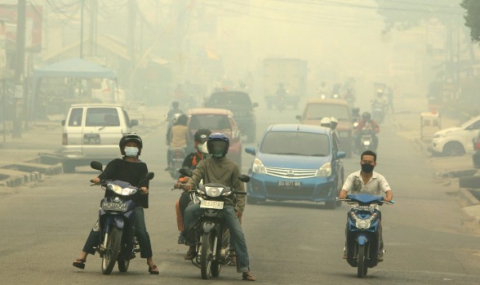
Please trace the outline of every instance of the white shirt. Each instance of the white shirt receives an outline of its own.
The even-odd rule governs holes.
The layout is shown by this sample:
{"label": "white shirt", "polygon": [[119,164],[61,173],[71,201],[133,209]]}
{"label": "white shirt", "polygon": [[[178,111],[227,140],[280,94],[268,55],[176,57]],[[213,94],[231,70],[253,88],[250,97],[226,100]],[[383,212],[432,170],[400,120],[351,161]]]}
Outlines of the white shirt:
{"label": "white shirt", "polygon": [[382,195],[387,191],[391,190],[389,185],[385,177],[380,174],[376,172],[372,172],[372,176],[368,182],[364,183],[362,178],[360,174],[360,170],[349,175],[345,181],[342,189],[346,190],[349,194],[368,193],[375,195]]}

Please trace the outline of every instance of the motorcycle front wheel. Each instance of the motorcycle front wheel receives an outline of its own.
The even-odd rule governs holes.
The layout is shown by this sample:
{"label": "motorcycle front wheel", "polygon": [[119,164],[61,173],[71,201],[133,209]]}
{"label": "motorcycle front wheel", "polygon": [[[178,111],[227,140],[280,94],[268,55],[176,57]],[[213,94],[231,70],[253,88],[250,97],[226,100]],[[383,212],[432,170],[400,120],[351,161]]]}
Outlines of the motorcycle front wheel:
{"label": "motorcycle front wheel", "polygon": [[202,235],[201,250],[200,262],[201,272],[201,278],[207,280],[211,275],[211,270],[213,258],[213,254],[212,250],[213,240],[214,235],[211,233],[206,233]]}
{"label": "motorcycle front wheel", "polygon": [[366,253],[366,249],[365,245],[360,245],[359,247],[358,245],[357,260],[357,277],[362,278],[366,276],[367,274],[368,269],[367,262]]}
{"label": "motorcycle front wheel", "polygon": [[129,267],[129,264],[130,260],[128,260],[124,257],[120,257],[117,262],[118,270],[121,272],[127,272]]}
{"label": "motorcycle front wheel", "polygon": [[122,230],[115,227],[112,227],[107,239],[107,244],[105,249],[105,253],[103,254],[101,266],[102,272],[103,274],[107,275],[111,273],[114,267],[118,257],[120,250],[122,235]]}

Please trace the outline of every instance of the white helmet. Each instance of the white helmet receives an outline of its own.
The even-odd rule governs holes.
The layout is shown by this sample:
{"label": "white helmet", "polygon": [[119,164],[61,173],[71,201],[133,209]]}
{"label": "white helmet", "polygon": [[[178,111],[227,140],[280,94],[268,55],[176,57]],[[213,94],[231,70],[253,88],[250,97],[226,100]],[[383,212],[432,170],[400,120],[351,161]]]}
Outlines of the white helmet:
{"label": "white helmet", "polygon": [[330,118],[331,122],[331,126],[332,130],[334,130],[338,124],[338,119],[336,117],[332,117]]}
{"label": "white helmet", "polygon": [[330,128],[331,126],[331,119],[329,117],[325,117],[321,119],[320,124],[321,126]]}

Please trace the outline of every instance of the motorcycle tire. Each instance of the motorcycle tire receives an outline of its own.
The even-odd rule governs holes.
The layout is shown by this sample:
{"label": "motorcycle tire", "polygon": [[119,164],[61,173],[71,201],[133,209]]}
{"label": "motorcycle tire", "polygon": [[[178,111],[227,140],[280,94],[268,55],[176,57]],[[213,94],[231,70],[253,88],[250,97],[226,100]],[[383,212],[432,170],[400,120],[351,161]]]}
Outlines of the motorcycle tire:
{"label": "motorcycle tire", "polygon": [[103,274],[107,275],[111,273],[114,267],[118,257],[120,251],[122,236],[122,231],[114,226],[109,233],[106,248],[102,258],[101,268]]}
{"label": "motorcycle tire", "polygon": [[368,270],[366,252],[366,246],[364,245],[360,245],[359,247],[358,245],[357,258],[357,277],[362,278],[366,276]]}
{"label": "motorcycle tire", "polygon": [[208,280],[211,275],[211,269],[213,257],[212,247],[213,243],[213,234],[209,233],[205,233],[202,237],[200,262],[201,274],[202,279]]}
{"label": "motorcycle tire", "polygon": [[129,267],[130,260],[128,260],[123,257],[119,257],[118,261],[117,262],[118,270],[121,272],[127,272]]}

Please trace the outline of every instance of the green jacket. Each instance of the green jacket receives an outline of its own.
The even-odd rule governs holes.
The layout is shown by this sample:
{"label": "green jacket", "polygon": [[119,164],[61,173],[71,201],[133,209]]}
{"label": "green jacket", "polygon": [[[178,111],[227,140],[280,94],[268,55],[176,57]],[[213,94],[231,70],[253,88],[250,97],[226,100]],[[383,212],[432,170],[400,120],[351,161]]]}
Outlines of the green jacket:
{"label": "green jacket", "polygon": [[[187,183],[195,189],[203,178],[203,184],[214,183],[218,183],[233,188],[237,191],[244,191],[244,183],[239,180],[239,176],[241,175],[239,168],[231,159],[224,157],[220,158],[210,158],[200,161],[193,173],[192,177],[190,177]],[[237,212],[243,213],[245,206],[245,195],[235,195],[237,196],[226,198],[226,204],[234,205]]]}

